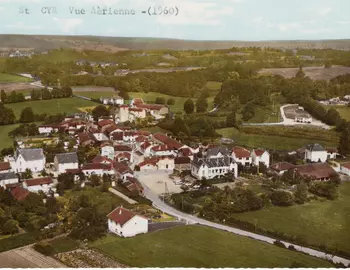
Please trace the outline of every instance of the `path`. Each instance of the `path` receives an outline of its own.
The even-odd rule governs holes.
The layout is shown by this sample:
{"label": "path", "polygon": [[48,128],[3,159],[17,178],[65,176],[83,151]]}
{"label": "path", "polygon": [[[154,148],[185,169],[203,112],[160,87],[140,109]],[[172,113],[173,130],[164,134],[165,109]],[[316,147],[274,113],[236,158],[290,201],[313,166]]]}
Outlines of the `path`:
{"label": "path", "polygon": [[[177,217],[181,221],[183,221],[189,224],[199,224],[222,230],[230,232],[239,235],[248,237],[268,243],[273,244],[276,239],[242,230],[208,221],[182,212],[177,210],[163,202],[159,197],[155,194],[141,181],[140,181],[144,187],[144,196],[153,202],[153,207],[154,207],[170,215]],[[304,247],[283,241],[282,241],[286,246],[293,245],[298,251],[317,257],[330,260],[336,263],[342,263],[345,265],[350,265],[350,260],[341,257],[335,256],[309,248]]]}
{"label": "path", "polygon": [[139,203],[131,199],[125,195],[118,191],[112,188],[107,189],[112,193],[118,196],[126,201],[131,204],[136,204]]}
{"label": "path", "polygon": [[67,266],[58,261],[51,257],[42,254],[34,250],[31,246],[27,246],[0,253],[0,268],[67,268]]}

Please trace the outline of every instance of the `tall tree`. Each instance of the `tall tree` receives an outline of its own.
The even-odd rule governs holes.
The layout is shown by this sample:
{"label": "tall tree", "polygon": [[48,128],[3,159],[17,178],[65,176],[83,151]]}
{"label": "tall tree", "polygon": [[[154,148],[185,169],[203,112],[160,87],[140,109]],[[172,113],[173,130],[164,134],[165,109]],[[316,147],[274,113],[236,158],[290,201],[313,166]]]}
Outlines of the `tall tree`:
{"label": "tall tree", "polygon": [[349,155],[350,153],[350,122],[347,122],[343,129],[340,137],[339,146],[339,150],[340,154],[345,155]]}
{"label": "tall tree", "polygon": [[7,101],[7,95],[5,91],[3,90],[1,90],[1,95],[0,99],[1,97],[1,101],[4,105]]}
{"label": "tall tree", "polygon": [[5,107],[1,102],[0,104],[0,125],[4,125],[13,124],[15,121],[15,115],[12,109],[10,108]]}
{"label": "tall tree", "polygon": [[31,107],[27,107],[23,109],[20,116],[19,122],[23,123],[27,123],[34,122],[35,118],[34,112],[33,111]]}
{"label": "tall tree", "polygon": [[236,112],[234,111],[228,115],[226,119],[226,127],[232,127],[236,126]]}
{"label": "tall tree", "polygon": [[305,73],[303,71],[302,67],[300,66],[298,71],[296,75],[296,78],[304,78],[305,77]]}
{"label": "tall tree", "polygon": [[191,99],[187,99],[185,103],[184,104],[184,110],[186,113],[187,114],[192,114],[194,111],[194,103]]}
{"label": "tall tree", "polygon": [[208,103],[206,98],[205,98],[202,94],[198,100],[197,99],[196,106],[196,112],[199,113],[204,112],[206,111],[208,107]]}
{"label": "tall tree", "polygon": [[92,115],[95,121],[97,121],[99,117],[104,116],[109,116],[109,111],[106,106],[102,105],[99,105],[95,107],[92,111]]}

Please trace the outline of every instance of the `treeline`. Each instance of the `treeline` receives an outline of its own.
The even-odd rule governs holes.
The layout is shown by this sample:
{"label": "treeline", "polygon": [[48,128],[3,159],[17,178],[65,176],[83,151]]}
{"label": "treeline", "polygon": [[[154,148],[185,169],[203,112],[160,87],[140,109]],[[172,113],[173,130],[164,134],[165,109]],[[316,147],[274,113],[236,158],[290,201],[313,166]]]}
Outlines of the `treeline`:
{"label": "treeline", "polygon": [[22,92],[11,91],[10,94],[7,93],[3,90],[1,90],[0,99],[1,97],[1,101],[3,104],[16,103],[23,102],[25,101],[25,97]]}
{"label": "treeline", "polygon": [[64,86],[61,88],[53,88],[51,91],[46,88],[37,90],[33,89],[31,92],[30,97],[31,95],[31,100],[44,100],[55,99],[71,97],[73,94],[72,88],[68,86]]}

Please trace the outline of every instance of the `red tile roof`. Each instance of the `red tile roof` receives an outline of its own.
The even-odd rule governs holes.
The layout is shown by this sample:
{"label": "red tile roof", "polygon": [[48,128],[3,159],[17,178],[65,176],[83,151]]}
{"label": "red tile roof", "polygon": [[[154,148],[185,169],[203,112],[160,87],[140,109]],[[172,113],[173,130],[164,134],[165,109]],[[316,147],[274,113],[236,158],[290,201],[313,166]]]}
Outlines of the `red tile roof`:
{"label": "red tile roof", "polygon": [[131,173],[132,174],[133,172],[127,164],[123,162],[115,162],[114,164],[114,168],[118,173],[122,175],[127,173]]}
{"label": "red tile roof", "polygon": [[164,144],[166,144],[173,149],[177,150],[183,146],[184,145],[175,140],[169,137],[162,133],[157,133],[153,135],[154,138],[159,141],[163,143]]}
{"label": "red tile roof", "polygon": [[105,132],[109,133],[108,134],[118,129],[118,126],[115,124],[113,124],[113,125],[105,129]]}
{"label": "red tile roof", "polygon": [[151,134],[151,133],[147,131],[146,131],[141,130],[137,131],[137,134],[145,136],[150,136]]}
{"label": "red tile roof", "polygon": [[166,106],[155,104],[135,104],[135,106],[137,106],[139,108],[152,110],[156,110],[158,111],[165,107]]}
{"label": "red tile roof", "polygon": [[131,154],[128,152],[123,152],[119,154],[118,154],[116,158],[127,158],[129,161],[131,158]]}
{"label": "red tile roof", "polygon": [[113,146],[113,144],[109,141],[105,141],[107,142],[103,142],[101,145],[101,147],[109,146]]}
{"label": "red tile roof", "polygon": [[301,175],[304,176],[309,177],[316,180],[321,179],[328,178],[333,175],[337,174],[333,168],[327,163],[313,163],[311,164],[299,165],[295,167],[297,172]]}
{"label": "red tile roof", "polygon": [[142,108],[130,108],[129,111],[140,112],[144,111],[144,109]]}
{"label": "red tile roof", "polygon": [[106,157],[99,155],[95,157],[92,161],[92,163],[97,164],[103,163],[107,163],[112,164],[113,162],[114,161]]}
{"label": "red tile roof", "polygon": [[122,132],[116,132],[112,134],[112,140],[117,141],[123,141],[124,133]]}
{"label": "red tile roof", "polygon": [[125,224],[135,216],[138,215],[122,207],[119,207],[117,208],[107,215],[108,219],[109,219],[122,226]]}
{"label": "red tile roof", "polygon": [[337,148],[329,147],[325,149],[327,150],[326,151],[329,153],[333,154],[334,153],[338,153],[338,152]]}
{"label": "red tile roof", "polygon": [[350,169],[350,162],[345,162],[347,163],[342,163],[341,166],[346,168],[349,169]]}
{"label": "red tile roof", "polygon": [[103,120],[102,120],[98,122],[98,126],[102,128],[103,127],[108,125],[112,125],[116,124],[111,120],[107,119]]}
{"label": "red tile roof", "polygon": [[138,136],[137,132],[135,131],[128,131],[124,133],[124,137],[128,137],[126,136],[130,137],[128,136],[134,136],[132,137]]}
{"label": "red tile roof", "polygon": [[149,165],[157,166],[157,164],[159,160],[157,157],[151,157],[153,158],[146,159],[142,162],[137,165],[140,167],[141,167]]}
{"label": "red tile roof", "polygon": [[152,145],[149,141],[145,141],[147,142],[142,143],[140,147],[140,148],[144,150],[151,146]]}
{"label": "red tile roof", "polygon": [[260,156],[264,154],[266,151],[261,149],[256,149],[255,151],[254,149],[255,154],[257,155],[255,156]]}
{"label": "red tile roof", "polygon": [[131,152],[132,150],[132,148],[126,145],[117,145],[114,147],[115,151],[122,152]]}
{"label": "red tile roof", "polygon": [[52,184],[53,182],[52,178],[50,177],[42,177],[44,178],[28,179],[23,181],[25,182],[27,186],[35,186],[47,184],[48,186],[48,184]]}
{"label": "red tile roof", "polygon": [[184,156],[187,157],[194,155],[193,154],[190,148],[183,148],[178,151]]}
{"label": "red tile roof", "polygon": [[281,163],[276,163],[272,165],[271,164],[271,169],[275,170],[276,171],[285,171],[295,167],[296,166],[292,164],[287,162],[279,162]]}
{"label": "red tile roof", "polygon": [[242,147],[238,147],[238,146],[232,149],[233,152],[237,158],[249,158],[250,156],[250,151]]}
{"label": "red tile roof", "polygon": [[155,145],[157,146],[153,146],[151,149],[152,151],[156,152],[169,151],[173,149],[167,145]]}
{"label": "red tile roof", "polygon": [[0,162],[0,171],[6,171],[11,169],[10,163],[8,162]]}
{"label": "red tile roof", "polygon": [[183,156],[185,157],[176,157],[174,161],[175,164],[190,164],[191,160],[189,157]]}
{"label": "red tile roof", "polygon": [[84,143],[90,141],[94,142],[92,141],[94,141],[93,135],[91,133],[83,132],[78,134],[79,141],[80,143]]}
{"label": "red tile roof", "polygon": [[82,166],[82,170],[84,171],[89,170],[104,170],[108,171],[112,169],[112,165],[111,164],[97,163],[87,163]]}
{"label": "red tile roof", "polygon": [[29,191],[19,186],[15,187],[15,188],[11,190],[11,195],[12,193],[13,198],[19,201],[21,201],[25,199],[30,193]]}
{"label": "red tile roof", "polygon": [[143,99],[139,98],[134,98],[133,100],[133,104],[144,104],[144,103]]}
{"label": "red tile roof", "polygon": [[80,174],[81,173],[81,169],[66,169],[66,173],[75,174]]}
{"label": "red tile roof", "polygon": [[144,136],[140,135],[142,136],[139,136],[134,140],[139,143],[141,142],[144,142],[148,141],[148,138]]}
{"label": "red tile roof", "polygon": [[6,186],[5,184],[6,188],[12,189],[21,185],[20,183],[14,183],[10,184],[6,184]]}

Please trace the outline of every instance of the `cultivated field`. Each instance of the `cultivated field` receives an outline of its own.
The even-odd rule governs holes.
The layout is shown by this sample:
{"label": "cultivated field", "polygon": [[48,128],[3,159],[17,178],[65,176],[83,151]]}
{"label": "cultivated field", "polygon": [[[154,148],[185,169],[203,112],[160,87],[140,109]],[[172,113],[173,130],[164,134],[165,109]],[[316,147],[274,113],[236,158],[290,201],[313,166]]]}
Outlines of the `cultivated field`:
{"label": "cultivated field", "polygon": [[28,101],[19,103],[7,104],[6,106],[13,109],[15,114],[18,119],[21,112],[24,108],[28,107],[32,107],[34,113],[39,114],[45,113],[50,114],[65,113],[69,114],[70,113],[75,113],[80,111],[79,108],[83,107],[87,107],[96,106],[96,103],[90,101],[77,98],[65,98],[61,99],[44,100],[36,101]]}
{"label": "cultivated field", "polygon": [[[350,73],[350,67],[340,66],[332,66],[331,68],[327,68],[315,66],[311,67],[303,67],[303,70],[306,76],[307,76],[314,80],[329,80],[340,75],[342,75]],[[297,73],[299,69],[300,68],[273,68],[269,69],[263,69],[259,71],[259,74],[264,75],[269,74],[274,75],[278,75],[282,76],[286,78],[294,78]]]}
{"label": "cultivated field", "polygon": [[37,252],[30,247],[25,247],[16,249],[0,253],[0,268],[66,268],[66,266],[60,262],[50,257],[42,255],[42,254]]}
{"label": "cultivated field", "polygon": [[31,83],[19,82],[17,83],[0,83],[0,89],[6,91],[4,92],[17,91],[24,91],[30,89],[37,89],[39,88],[35,86],[30,84]]}
{"label": "cultivated field", "polygon": [[312,245],[321,245],[335,248],[350,253],[350,235],[349,231],[350,221],[350,182],[343,182],[339,189],[339,199],[332,201],[323,201],[319,202],[315,201],[304,205],[295,205],[287,208],[281,207],[270,207],[257,211],[231,215],[237,219],[247,221],[264,229],[281,233],[301,239]]}
{"label": "cultivated field", "polygon": [[118,261],[133,267],[204,267],[208,268],[215,267],[230,267],[234,268],[245,267],[262,267],[266,268],[281,267],[289,267],[296,263],[300,267],[331,267],[331,264],[323,260],[312,257],[299,253],[254,240],[211,228],[199,226],[180,226],[161,231],[138,236],[131,238],[122,238],[110,235],[97,241],[92,243],[92,247],[96,248],[113,257]]}
{"label": "cultivated field", "polygon": [[115,92],[113,88],[112,87],[108,87],[92,86],[75,86],[77,87],[72,87],[73,93],[76,93],[77,91],[77,94],[81,95],[80,91],[81,92],[96,92],[100,93],[101,92],[103,93],[108,92],[112,93]]}

